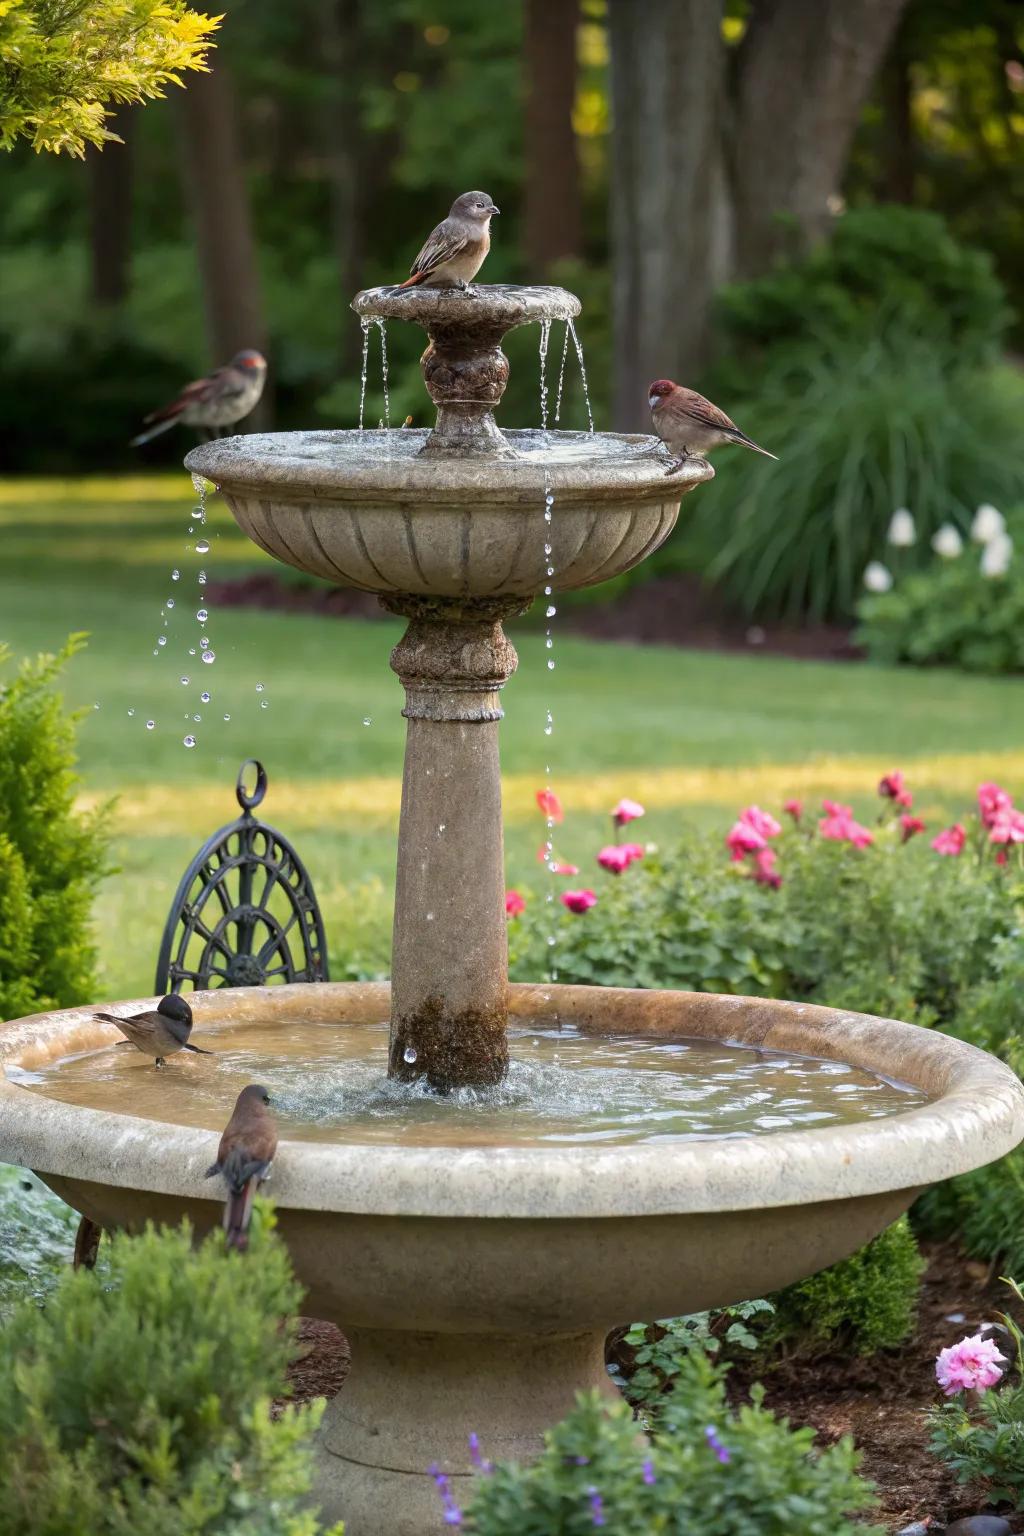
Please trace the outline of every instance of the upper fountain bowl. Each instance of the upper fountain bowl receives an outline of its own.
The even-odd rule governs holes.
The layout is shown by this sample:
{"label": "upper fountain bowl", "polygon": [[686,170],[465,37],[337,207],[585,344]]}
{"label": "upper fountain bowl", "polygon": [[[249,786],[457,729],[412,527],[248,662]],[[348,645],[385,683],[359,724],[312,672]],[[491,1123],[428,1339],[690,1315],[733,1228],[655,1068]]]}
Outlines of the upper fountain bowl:
{"label": "upper fountain bowl", "polygon": [[362,320],[397,319],[418,323],[430,332],[442,327],[455,328],[461,336],[472,336],[482,330],[498,329],[501,335],[520,325],[537,322],[574,320],[581,312],[581,301],[567,290],[554,286],[500,285],[473,284],[466,290],[421,284],[413,287],[385,286],[360,291],[350,305]]}

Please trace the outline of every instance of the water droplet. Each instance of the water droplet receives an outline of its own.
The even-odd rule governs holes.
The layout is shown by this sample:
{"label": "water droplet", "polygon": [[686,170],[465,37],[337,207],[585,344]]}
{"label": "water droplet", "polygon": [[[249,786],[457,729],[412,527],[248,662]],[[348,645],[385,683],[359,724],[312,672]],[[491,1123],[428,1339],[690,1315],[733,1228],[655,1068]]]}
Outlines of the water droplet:
{"label": "water droplet", "polygon": [[93,707],[96,712],[100,709],[100,704],[99,702],[95,702]]}
{"label": "water droplet", "polygon": [[178,581],[180,578],[180,570],[174,569],[171,573],[171,579],[174,581]]}
{"label": "water droplet", "polygon": [[547,938],[547,943],[549,947],[553,947],[556,943],[556,937],[553,935],[549,935]]}
{"label": "water droplet", "polygon": [[555,498],[553,493],[549,490],[545,496],[545,502],[547,507],[549,508],[553,506]]}
{"label": "water droplet", "polygon": [[202,717],[200,713],[195,713],[192,717],[194,722],[200,722]]}
{"label": "water droplet", "polygon": [[225,722],[230,721],[231,716],[226,712],[223,717]]}
{"label": "water droplet", "polygon": [[553,732],[553,725],[547,724],[544,728],[544,734],[550,736]]}
{"label": "water droplet", "polygon": [[432,911],[428,911],[426,915],[426,921],[430,922],[434,921],[435,915]]}
{"label": "water droplet", "polygon": [[546,617],[550,618],[555,616],[557,611],[555,605],[548,605],[546,609]]}
{"label": "water droplet", "polygon": [[188,651],[189,655],[194,657],[197,653],[195,647],[190,647]]}
{"label": "water droplet", "polygon": [[207,573],[203,569],[198,574],[197,581],[200,586],[207,584]]}
{"label": "water droplet", "polygon": [[268,706],[268,700],[262,700],[260,704],[261,709],[266,709]]}
{"label": "water droplet", "polygon": [[205,624],[209,618],[208,611],[204,608],[200,608],[196,613],[196,619],[201,624]]}
{"label": "water droplet", "polygon": [[372,723],[372,717],[363,717],[362,723],[364,727],[369,727]]}
{"label": "water droplet", "polygon": [[146,720],[146,730],[153,730],[155,726],[155,720]]}
{"label": "water droplet", "polygon": [[154,648],[152,653],[154,656],[158,656],[159,652],[157,648]]}
{"label": "water droplet", "polygon": [[265,685],[261,682],[257,682],[256,687],[256,692],[260,693],[264,692]]}
{"label": "water droplet", "polygon": [[553,647],[553,641],[550,635],[548,635],[545,642],[546,645],[546,649],[551,650]]}
{"label": "water droplet", "polygon": [[555,662],[553,659],[549,658],[547,662],[547,666],[548,670],[555,670]]}
{"label": "water droplet", "polygon": [[553,588],[549,585],[545,585],[544,590],[544,594],[549,597],[552,595]]}
{"label": "water droplet", "polygon": [[406,1063],[411,1065],[417,1061],[418,1054],[415,1048],[411,1046],[407,1046],[403,1054],[403,1058]]}
{"label": "water droplet", "polygon": [[165,606],[168,609],[173,609],[175,605],[173,598],[167,598]]}
{"label": "water droplet", "polygon": [[546,574],[549,578],[554,576],[554,567],[550,565],[546,566]]}
{"label": "water droplet", "polygon": [[439,835],[446,830],[446,824],[443,823],[438,825],[438,833]]}
{"label": "water droplet", "polygon": [[204,554],[210,551],[210,544],[208,540],[204,538],[197,541],[195,548],[197,553]]}
{"label": "water droplet", "polygon": [[190,678],[186,675],[182,675],[180,678],[181,685],[186,686],[190,683]]}
{"label": "water droplet", "polygon": [[203,691],[201,694],[201,702],[206,703],[210,703],[211,696],[208,691]]}
{"label": "water droplet", "polygon": [[130,718],[135,716],[135,708],[128,708],[127,713]]}
{"label": "water droplet", "polygon": [[190,514],[195,522],[200,524],[205,522],[206,514],[204,506],[200,504],[193,507]]}
{"label": "water droplet", "polygon": [[211,664],[216,660],[215,653],[211,650],[204,650],[201,657],[202,661],[207,664]]}
{"label": "water droplet", "polygon": [[190,749],[196,746],[196,739],[192,734],[187,734],[183,739],[183,746]]}
{"label": "water droplet", "polygon": [[545,557],[550,557],[552,550],[552,545],[549,543],[545,543],[543,552],[544,552]]}

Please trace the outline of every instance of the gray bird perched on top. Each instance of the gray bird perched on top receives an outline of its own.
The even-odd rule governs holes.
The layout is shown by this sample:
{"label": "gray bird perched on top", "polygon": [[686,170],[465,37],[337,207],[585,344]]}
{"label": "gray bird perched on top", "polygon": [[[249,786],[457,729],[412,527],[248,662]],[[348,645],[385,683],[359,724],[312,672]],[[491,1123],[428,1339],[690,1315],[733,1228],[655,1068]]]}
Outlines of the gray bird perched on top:
{"label": "gray bird perched on top", "polygon": [[164,1066],[166,1057],[182,1050],[198,1054],[214,1054],[188,1043],[193,1021],[190,1006],[182,997],[172,994],[162,998],[156,1009],[123,1018],[100,1012],[94,1014],[94,1018],[113,1025],[126,1036],[126,1040],[118,1044],[132,1044],[142,1053],[155,1057],[156,1068]]}
{"label": "gray bird perched on top", "polygon": [[227,1245],[241,1252],[248,1247],[248,1231],[253,1199],[258,1186],[268,1178],[277,1145],[277,1133],[274,1118],[269,1109],[269,1093],[263,1085],[251,1084],[239,1094],[231,1117],[221,1137],[216,1160],[206,1172],[206,1177],[223,1176],[228,1188],[223,1225],[227,1234]]}
{"label": "gray bird perched on top", "polygon": [[691,455],[702,456],[723,444],[736,443],[773,459],[778,457],[757,444],[743,433],[722,410],[695,391],[679,385],[668,379],[653,381],[649,388],[649,402],[655,431],[675,457],[665,473],[675,473]]}
{"label": "gray bird perched on top", "polygon": [[453,203],[448,216],[433,230],[414,261],[409,279],[397,286],[404,288],[422,284],[439,287],[454,287],[466,291],[482,265],[490,248],[490,219],[501,212],[487,193],[478,191],[462,193]]}
{"label": "gray bird perched on top", "polygon": [[214,435],[239,421],[254,409],[261,397],[266,379],[267,363],[258,351],[247,349],[236,354],[231,361],[205,377],[188,384],[174,400],[143,418],[146,429],[131,440],[131,446],[140,446],[179,423],[203,429]]}

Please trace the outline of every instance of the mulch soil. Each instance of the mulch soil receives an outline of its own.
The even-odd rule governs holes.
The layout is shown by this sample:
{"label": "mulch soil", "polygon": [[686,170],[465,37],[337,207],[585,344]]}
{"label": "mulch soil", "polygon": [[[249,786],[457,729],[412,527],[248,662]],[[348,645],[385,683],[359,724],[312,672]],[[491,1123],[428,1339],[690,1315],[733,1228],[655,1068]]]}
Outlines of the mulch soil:
{"label": "mulch soil", "polygon": [[[952,1244],[923,1244],[928,1267],[923,1279],[918,1324],[914,1337],[899,1350],[861,1360],[826,1356],[814,1360],[782,1359],[766,1369],[733,1367],[729,1390],[739,1402],[753,1378],[764,1381],[767,1406],[796,1426],[811,1425],[825,1445],[850,1433],[863,1453],[863,1472],[876,1483],[882,1503],[875,1519],[893,1532],[912,1521],[932,1517],[936,1532],[946,1523],[985,1510],[983,1489],[963,1489],[928,1451],[924,1412],[939,1400],[933,1362],[940,1349],[954,1343],[1006,1310],[1024,1322],[1008,1291],[984,1265],[967,1259]],[[343,1335],[331,1324],[303,1318],[300,1328],[301,1355],[291,1370],[292,1402],[332,1396],[341,1388],[349,1367],[349,1350]],[[1024,1532],[1024,1515],[1010,1520],[1014,1532]]]}
{"label": "mulch soil", "polygon": [[[562,630],[603,640],[641,644],[655,644],[747,654],[768,654],[818,660],[855,660],[863,655],[852,642],[850,629],[836,625],[756,625],[725,607],[720,597],[690,574],[659,577],[635,587],[608,601],[562,606],[558,623]],[[284,580],[269,572],[208,584],[207,597],[216,607],[246,607],[309,614],[377,619],[385,617],[374,594]]]}

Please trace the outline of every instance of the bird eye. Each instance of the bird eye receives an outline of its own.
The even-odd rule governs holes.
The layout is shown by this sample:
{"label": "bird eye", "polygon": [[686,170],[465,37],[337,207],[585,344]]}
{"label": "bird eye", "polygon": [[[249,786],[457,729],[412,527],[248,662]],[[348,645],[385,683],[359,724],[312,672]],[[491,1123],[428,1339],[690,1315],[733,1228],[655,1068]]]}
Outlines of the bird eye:
{"label": "bird eye", "polygon": [[263,1095],[263,1102],[269,1106],[270,1100],[269,1095]]}

